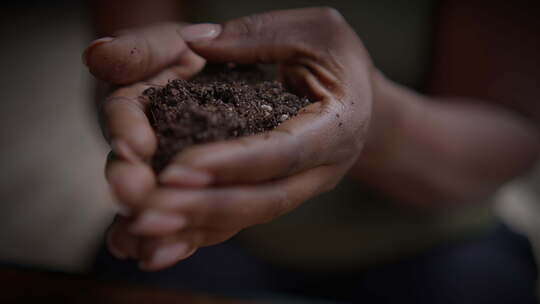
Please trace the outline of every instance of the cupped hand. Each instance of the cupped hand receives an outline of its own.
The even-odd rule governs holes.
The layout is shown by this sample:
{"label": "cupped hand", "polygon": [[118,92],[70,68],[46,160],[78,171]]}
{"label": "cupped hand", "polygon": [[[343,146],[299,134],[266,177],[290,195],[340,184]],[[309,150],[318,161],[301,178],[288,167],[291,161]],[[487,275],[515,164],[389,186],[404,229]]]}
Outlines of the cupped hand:
{"label": "cupped hand", "polygon": [[[148,59],[139,59],[151,66],[138,73],[131,69],[132,60],[127,59],[120,64],[98,68],[92,60],[99,60],[98,51],[111,41],[87,52],[89,69],[100,78],[118,83],[130,83],[158,73],[149,80],[120,89],[104,104],[106,126],[116,157],[108,166],[108,177],[119,201],[133,211],[131,217],[119,219],[109,234],[110,246],[117,256],[139,258],[143,269],[156,270],[170,266],[194,253],[197,248],[223,242],[244,228],[270,221],[292,210],[313,196],[333,188],[347,172],[360,154],[368,135],[372,104],[372,64],[360,40],[338,12],[328,8],[305,9],[271,12],[232,20],[222,25],[208,24],[191,25],[177,29],[169,42],[147,37],[145,31],[134,34],[132,41],[145,41]],[[201,57],[211,62],[260,63],[278,63],[282,80],[297,94],[307,96],[314,102],[297,115],[270,132],[238,139],[192,147],[178,155],[159,177],[155,177],[145,162],[155,151],[156,140],[145,114],[145,103],[136,98],[149,83],[159,84],[167,79],[190,76],[201,68]],[[119,78],[107,76],[115,71],[130,71],[118,72]],[[178,44],[171,49],[171,41]]]}

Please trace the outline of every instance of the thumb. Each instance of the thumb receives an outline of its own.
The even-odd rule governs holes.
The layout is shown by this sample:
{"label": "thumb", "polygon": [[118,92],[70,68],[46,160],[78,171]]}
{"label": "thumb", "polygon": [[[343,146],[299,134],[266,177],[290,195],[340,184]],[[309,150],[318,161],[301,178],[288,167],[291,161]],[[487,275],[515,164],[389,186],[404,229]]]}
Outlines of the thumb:
{"label": "thumb", "polygon": [[185,71],[196,71],[203,66],[204,60],[190,51],[178,32],[186,25],[175,23],[163,23],[157,25],[120,32],[118,36],[98,39],[91,43],[85,51],[82,59],[94,76],[109,83],[123,85],[130,84],[150,77],[172,65],[178,64],[182,65]]}

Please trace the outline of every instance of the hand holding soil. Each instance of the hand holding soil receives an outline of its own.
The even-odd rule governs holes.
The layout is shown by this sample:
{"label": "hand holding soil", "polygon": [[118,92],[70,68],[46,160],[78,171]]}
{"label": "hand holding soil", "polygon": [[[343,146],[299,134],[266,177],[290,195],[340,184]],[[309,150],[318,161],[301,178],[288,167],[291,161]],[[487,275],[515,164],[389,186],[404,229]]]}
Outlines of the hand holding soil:
{"label": "hand holding soil", "polygon": [[[97,77],[110,83],[125,85],[114,92],[100,107],[106,135],[115,153],[108,163],[107,176],[118,201],[132,212],[130,216],[118,218],[109,234],[109,247],[120,258],[135,258],[141,260],[141,267],[148,270],[158,270],[172,265],[194,253],[198,248],[223,242],[246,227],[267,222],[293,210],[308,199],[335,186],[353,165],[366,141],[372,106],[371,74],[373,69],[368,55],[360,40],[338,13],[331,9],[316,8],[273,12],[233,20],[222,25],[208,24],[189,25],[166,24],[125,32],[113,39],[103,39],[93,43],[84,54],[89,70]],[[268,82],[251,85],[251,90],[237,82],[207,84],[172,79],[187,79],[199,72],[206,60],[213,63],[231,63],[242,64],[273,63],[278,65],[281,81],[299,97],[306,96],[310,103],[286,92],[280,83]],[[228,98],[239,106],[232,107],[224,100]],[[193,94],[206,97],[194,101]],[[151,162],[160,173],[155,175]],[[201,105],[207,109],[201,113]]]}

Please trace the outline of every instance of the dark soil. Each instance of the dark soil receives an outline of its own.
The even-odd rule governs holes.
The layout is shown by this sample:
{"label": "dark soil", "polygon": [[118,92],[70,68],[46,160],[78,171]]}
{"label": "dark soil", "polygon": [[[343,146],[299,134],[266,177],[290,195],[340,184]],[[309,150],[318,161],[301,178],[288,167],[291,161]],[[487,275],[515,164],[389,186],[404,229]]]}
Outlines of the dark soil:
{"label": "dark soil", "polygon": [[301,98],[287,91],[280,82],[268,80],[267,73],[255,66],[239,66],[235,67],[219,65],[209,67],[192,80],[172,80],[163,88],[149,88],[142,95],[150,101],[149,108],[151,123],[157,134],[158,140],[158,149],[152,161],[152,166],[156,172],[161,171],[168,163],[174,155],[192,145],[223,140],[265,132],[274,128],[284,121],[297,114],[300,109],[310,103],[307,98]]}

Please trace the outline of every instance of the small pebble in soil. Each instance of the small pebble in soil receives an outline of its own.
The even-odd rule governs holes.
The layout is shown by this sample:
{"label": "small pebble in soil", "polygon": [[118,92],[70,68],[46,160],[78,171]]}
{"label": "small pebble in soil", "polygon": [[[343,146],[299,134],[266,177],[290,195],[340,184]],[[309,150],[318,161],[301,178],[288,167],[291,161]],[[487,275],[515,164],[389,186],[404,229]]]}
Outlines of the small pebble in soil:
{"label": "small pebble in soil", "polygon": [[261,104],[261,109],[265,110],[266,111],[272,111],[273,109],[271,106],[264,104],[262,106]]}

